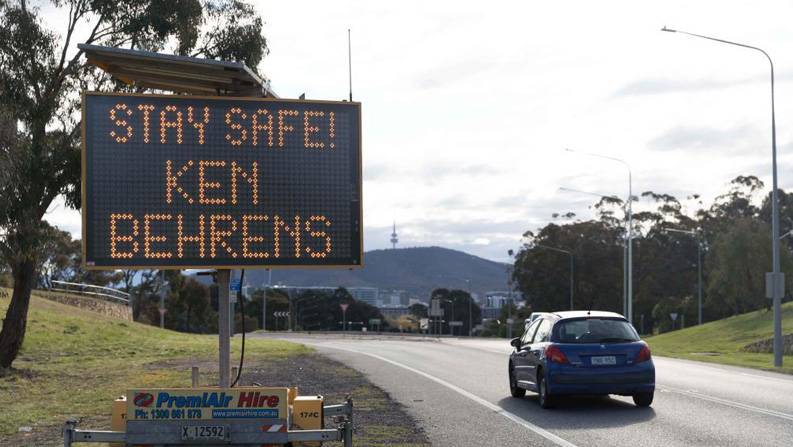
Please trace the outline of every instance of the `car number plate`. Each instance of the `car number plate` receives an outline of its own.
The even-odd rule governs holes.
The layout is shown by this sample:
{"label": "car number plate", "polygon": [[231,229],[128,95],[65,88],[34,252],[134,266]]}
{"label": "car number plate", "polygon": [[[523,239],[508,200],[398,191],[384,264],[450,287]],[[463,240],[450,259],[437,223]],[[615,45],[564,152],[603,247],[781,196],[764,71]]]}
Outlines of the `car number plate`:
{"label": "car number plate", "polygon": [[191,425],[189,426],[182,426],[182,433],[181,437],[183,441],[227,441],[229,438],[228,426],[218,425]]}
{"label": "car number plate", "polygon": [[616,357],[614,356],[593,356],[591,359],[591,364],[594,365],[616,365]]}

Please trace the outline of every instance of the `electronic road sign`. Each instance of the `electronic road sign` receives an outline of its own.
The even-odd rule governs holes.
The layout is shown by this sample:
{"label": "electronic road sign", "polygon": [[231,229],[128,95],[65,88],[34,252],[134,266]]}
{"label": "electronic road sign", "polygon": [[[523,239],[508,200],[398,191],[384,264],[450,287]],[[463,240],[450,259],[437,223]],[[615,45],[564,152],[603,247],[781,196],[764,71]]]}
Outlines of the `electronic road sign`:
{"label": "electronic road sign", "polygon": [[83,247],[86,268],[232,268],[248,266],[358,266],[362,264],[361,155],[361,112],[360,103],[277,99],[87,93],[83,96]]}

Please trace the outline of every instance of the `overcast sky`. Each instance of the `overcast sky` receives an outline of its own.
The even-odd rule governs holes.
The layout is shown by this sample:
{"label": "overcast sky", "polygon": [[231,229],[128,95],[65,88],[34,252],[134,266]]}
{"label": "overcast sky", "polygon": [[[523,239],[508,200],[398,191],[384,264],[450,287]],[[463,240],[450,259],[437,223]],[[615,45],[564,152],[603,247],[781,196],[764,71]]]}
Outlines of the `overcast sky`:
{"label": "overcast sky", "polygon": [[[596,198],[557,190],[561,187],[626,196],[628,174],[622,164],[563,151],[564,147],[626,159],[632,167],[635,193],[651,190],[680,197],[700,192],[708,203],[738,174],[755,174],[771,186],[769,65],[760,53],[678,34],[660,33],[662,25],[766,48],[775,61],[780,188],[792,188],[793,116],[793,3],[780,1],[540,2],[402,1],[398,2],[344,1],[263,1],[256,4],[265,21],[270,53],[259,67],[280,96],[338,100],[347,98],[347,29],[352,28],[353,99],[363,103],[364,206],[365,250],[388,247],[392,221],[396,220],[400,247],[438,245],[505,262],[508,249],[518,249],[522,232],[544,226],[555,212],[573,211],[583,220],[594,216],[588,208]],[[79,215],[55,204],[47,219],[61,227],[79,234]]]}

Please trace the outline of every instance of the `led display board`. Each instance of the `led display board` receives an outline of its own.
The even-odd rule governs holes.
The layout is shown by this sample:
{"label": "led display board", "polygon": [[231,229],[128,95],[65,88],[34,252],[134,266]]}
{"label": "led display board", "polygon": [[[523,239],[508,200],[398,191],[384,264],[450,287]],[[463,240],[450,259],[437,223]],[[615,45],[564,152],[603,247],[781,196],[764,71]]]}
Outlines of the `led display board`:
{"label": "led display board", "polygon": [[270,99],[87,93],[83,96],[83,245],[85,266],[89,268],[229,268],[248,266],[357,266],[362,264],[361,166],[361,116],[360,103]]}

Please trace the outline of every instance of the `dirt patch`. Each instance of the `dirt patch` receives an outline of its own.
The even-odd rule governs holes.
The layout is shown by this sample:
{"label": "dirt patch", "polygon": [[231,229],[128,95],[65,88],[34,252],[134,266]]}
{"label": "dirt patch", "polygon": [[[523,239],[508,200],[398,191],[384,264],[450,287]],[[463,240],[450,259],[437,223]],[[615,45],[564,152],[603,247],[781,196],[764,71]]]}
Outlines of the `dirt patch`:
{"label": "dirt patch", "polygon": [[[773,353],[773,338],[769,338],[745,345],[741,350],[745,352],[760,353]],[[788,334],[783,336],[783,355],[793,355],[793,334]]]}
{"label": "dirt patch", "polygon": [[[386,392],[370,383],[361,373],[318,354],[308,354],[273,361],[253,363],[245,367],[241,379],[242,385],[251,385],[255,382],[272,386],[297,386],[301,395],[323,394],[326,404],[343,403],[346,396],[351,395],[354,405],[354,444],[358,446],[430,446],[427,436],[414,420],[406,412],[403,406],[392,399]],[[326,446],[340,446],[342,443],[327,443]]]}
{"label": "dirt patch", "polygon": [[45,291],[47,290],[36,290],[34,293],[38,296],[49,300],[95,312],[108,316],[129,321],[133,321],[132,308],[126,304],[115,302],[102,300],[80,295],[73,295],[64,293]]}

